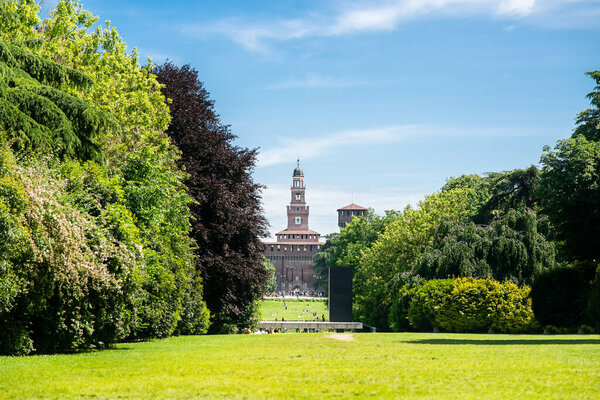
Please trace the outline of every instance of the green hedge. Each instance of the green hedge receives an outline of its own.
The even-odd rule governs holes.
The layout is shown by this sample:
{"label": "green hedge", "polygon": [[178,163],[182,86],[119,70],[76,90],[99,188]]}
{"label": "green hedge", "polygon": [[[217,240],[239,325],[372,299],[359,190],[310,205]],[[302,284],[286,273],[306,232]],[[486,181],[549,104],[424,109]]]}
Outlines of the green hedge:
{"label": "green hedge", "polygon": [[520,287],[510,282],[500,282],[489,279],[457,278],[458,279],[431,280],[427,282],[415,292],[408,311],[408,319],[413,327],[419,330],[427,331],[435,328],[450,332],[484,332],[489,331],[509,333],[527,331],[534,322],[529,295],[531,289],[526,286]]}
{"label": "green hedge", "polygon": [[[589,325],[598,323],[598,311],[593,312],[590,306],[594,307],[595,303],[600,296],[597,292],[600,290],[599,283],[591,284],[596,274],[597,264],[593,263],[576,262],[568,266],[551,270],[543,273],[537,277],[533,284],[531,293],[533,308],[536,318],[543,326],[550,325],[558,327],[575,329],[583,324]],[[594,291],[592,296],[592,286],[594,286]]]}

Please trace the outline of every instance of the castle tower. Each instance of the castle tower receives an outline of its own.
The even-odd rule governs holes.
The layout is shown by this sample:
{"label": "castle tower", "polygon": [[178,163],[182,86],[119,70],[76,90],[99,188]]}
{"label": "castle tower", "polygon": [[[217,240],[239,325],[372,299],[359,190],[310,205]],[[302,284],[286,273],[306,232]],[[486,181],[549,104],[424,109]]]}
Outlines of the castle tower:
{"label": "castle tower", "polygon": [[290,241],[297,242],[318,242],[320,234],[309,229],[308,225],[309,211],[309,206],[306,205],[305,196],[306,188],[304,184],[304,177],[303,170],[300,168],[298,159],[297,166],[293,171],[292,184],[290,188],[291,194],[291,198],[290,203],[287,207],[287,212],[288,222],[285,230],[276,233],[277,241],[280,242]]}
{"label": "castle tower", "polygon": [[368,210],[367,208],[358,205],[353,203],[337,210],[338,214],[338,225],[340,229],[344,228],[347,224],[351,222],[354,217],[360,218],[361,216],[365,215]]}
{"label": "castle tower", "polygon": [[312,258],[324,243],[319,241],[320,234],[309,229],[308,221],[309,215],[309,206],[307,206],[305,196],[306,192],[303,170],[299,167],[299,159],[292,175],[292,184],[290,188],[291,197],[287,210],[287,229],[276,233],[277,242],[263,242],[265,249],[265,255],[276,268],[277,287],[279,291],[291,291],[295,290],[306,291],[313,291],[317,277],[313,269],[314,262]]}

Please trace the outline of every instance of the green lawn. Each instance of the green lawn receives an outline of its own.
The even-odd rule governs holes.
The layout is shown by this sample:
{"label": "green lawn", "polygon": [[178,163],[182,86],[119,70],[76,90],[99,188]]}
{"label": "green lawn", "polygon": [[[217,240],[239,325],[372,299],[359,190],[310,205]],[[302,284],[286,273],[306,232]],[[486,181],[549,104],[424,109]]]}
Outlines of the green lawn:
{"label": "green lawn", "polygon": [[261,311],[263,320],[274,320],[277,318],[280,322],[282,317],[284,317],[286,321],[295,321],[299,320],[308,321],[314,321],[312,312],[316,312],[320,321],[323,314],[325,316],[325,320],[328,321],[328,310],[324,300],[322,301],[308,301],[286,300],[287,310],[285,309],[283,300],[265,300],[261,302]]}
{"label": "green lawn", "polygon": [[361,333],[352,335],[354,342],[328,338],[326,334],[292,334],[178,337],[152,342],[119,345],[113,350],[70,355],[15,357],[0,357],[0,398],[78,398],[85,397],[108,398],[305,398],[364,398],[497,399],[598,399],[600,392],[600,336],[543,336]]}

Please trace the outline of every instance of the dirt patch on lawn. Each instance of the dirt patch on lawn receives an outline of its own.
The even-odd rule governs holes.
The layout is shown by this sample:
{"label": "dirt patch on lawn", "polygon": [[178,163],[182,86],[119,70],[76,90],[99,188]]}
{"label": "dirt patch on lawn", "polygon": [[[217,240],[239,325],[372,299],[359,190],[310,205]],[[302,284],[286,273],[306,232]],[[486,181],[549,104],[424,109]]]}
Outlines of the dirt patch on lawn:
{"label": "dirt patch on lawn", "polygon": [[351,335],[353,334],[332,334],[324,336],[324,338],[337,339],[335,340],[347,341],[347,342],[357,340]]}

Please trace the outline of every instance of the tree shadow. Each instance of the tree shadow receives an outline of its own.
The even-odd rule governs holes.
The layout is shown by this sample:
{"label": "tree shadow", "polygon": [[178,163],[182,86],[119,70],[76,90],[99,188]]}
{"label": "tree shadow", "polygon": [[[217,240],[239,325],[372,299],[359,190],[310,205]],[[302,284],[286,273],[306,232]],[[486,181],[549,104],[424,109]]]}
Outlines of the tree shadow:
{"label": "tree shadow", "polygon": [[568,339],[551,338],[545,339],[529,339],[525,338],[521,339],[452,339],[425,339],[410,341],[405,341],[405,343],[444,345],[571,345],[594,344],[600,345],[600,339],[585,338],[568,340]]}

